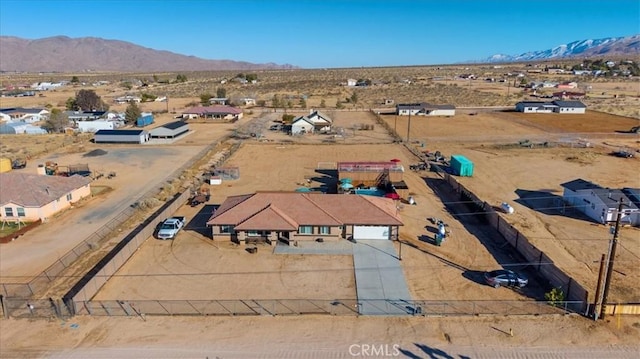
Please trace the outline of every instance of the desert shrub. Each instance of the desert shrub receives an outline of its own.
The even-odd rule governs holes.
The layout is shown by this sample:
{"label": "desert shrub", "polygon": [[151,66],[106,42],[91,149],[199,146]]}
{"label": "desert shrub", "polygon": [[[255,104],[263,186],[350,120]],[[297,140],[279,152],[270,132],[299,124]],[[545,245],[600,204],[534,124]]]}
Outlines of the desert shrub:
{"label": "desert shrub", "polygon": [[550,291],[546,293],[545,294],[545,298],[548,302],[548,303],[553,306],[557,306],[561,304],[560,303],[565,301],[565,295],[561,288],[557,287],[559,288],[554,288]]}

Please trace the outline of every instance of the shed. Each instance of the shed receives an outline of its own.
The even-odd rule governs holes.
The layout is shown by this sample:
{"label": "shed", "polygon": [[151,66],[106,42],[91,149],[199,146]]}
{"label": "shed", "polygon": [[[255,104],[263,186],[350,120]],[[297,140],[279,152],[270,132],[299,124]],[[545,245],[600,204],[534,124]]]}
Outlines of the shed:
{"label": "shed", "polygon": [[461,155],[452,155],[451,157],[450,166],[454,174],[460,176],[465,176],[469,177],[473,175],[473,164],[470,160],[465,157]]}
{"label": "shed", "polygon": [[154,123],[154,118],[152,113],[145,112],[141,114],[141,115],[136,121],[136,126],[139,127],[143,127],[151,124]]}
{"label": "shed", "polygon": [[165,139],[169,138],[173,139],[178,137],[189,131],[189,124],[183,121],[175,121],[153,128],[150,132],[150,138],[161,138]]}
{"label": "shed", "polygon": [[149,133],[145,130],[100,130],[95,133],[94,138],[95,143],[146,143],[149,139]]}

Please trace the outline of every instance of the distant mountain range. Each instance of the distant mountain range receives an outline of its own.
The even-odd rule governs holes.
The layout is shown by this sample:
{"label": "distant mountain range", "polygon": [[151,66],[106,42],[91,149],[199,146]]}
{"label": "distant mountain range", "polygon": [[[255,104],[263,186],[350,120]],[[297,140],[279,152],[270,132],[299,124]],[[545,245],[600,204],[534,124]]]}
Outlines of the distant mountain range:
{"label": "distant mountain range", "polygon": [[477,62],[489,63],[502,62],[517,62],[537,60],[556,59],[577,57],[614,56],[636,56],[640,55],[640,35],[635,35],[624,37],[615,37],[592,40],[592,39],[576,41],[566,44],[560,45],[547,50],[527,52],[519,55],[510,55],[498,54]]}
{"label": "distant mountain range", "polygon": [[247,62],[227,60],[210,60],[142,47],[128,42],[91,37],[73,38],[62,36],[31,40],[8,36],[0,36],[0,71],[9,72],[73,72],[96,71],[138,72],[161,71],[204,71],[227,70],[288,69],[293,69],[298,67],[287,64],[281,65],[272,63],[256,64]]}

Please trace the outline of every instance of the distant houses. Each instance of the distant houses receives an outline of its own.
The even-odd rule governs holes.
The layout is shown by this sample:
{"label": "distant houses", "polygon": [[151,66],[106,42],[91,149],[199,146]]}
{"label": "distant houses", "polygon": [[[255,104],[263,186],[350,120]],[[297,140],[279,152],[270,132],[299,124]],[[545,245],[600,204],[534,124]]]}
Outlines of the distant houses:
{"label": "distant houses", "polygon": [[515,111],[526,113],[547,113],[570,114],[584,114],[586,111],[586,105],[580,101],[568,101],[556,100],[551,102],[529,101],[518,102],[515,107]]}
{"label": "distant houses", "polygon": [[444,105],[435,105],[424,102],[422,103],[398,104],[396,107],[396,114],[406,116],[410,115],[423,116],[455,116],[455,106],[446,104]]}
{"label": "distant houses", "polygon": [[7,122],[16,122],[33,123],[47,120],[50,113],[48,110],[41,108],[32,108],[12,107],[10,108],[0,108],[0,120]]}

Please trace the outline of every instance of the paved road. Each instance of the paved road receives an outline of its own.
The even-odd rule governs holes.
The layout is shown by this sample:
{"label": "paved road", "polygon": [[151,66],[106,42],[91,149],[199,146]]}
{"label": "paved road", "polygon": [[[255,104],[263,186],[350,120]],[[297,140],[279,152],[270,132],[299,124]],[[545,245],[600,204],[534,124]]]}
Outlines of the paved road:
{"label": "paved road", "polygon": [[353,254],[357,296],[360,303],[360,314],[367,315],[400,315],[413,313],[412,308],[406,306],[405,301],[411,300],[411,298],[398,257],[392,241],[384,240],[359,240],[353,247]]}

